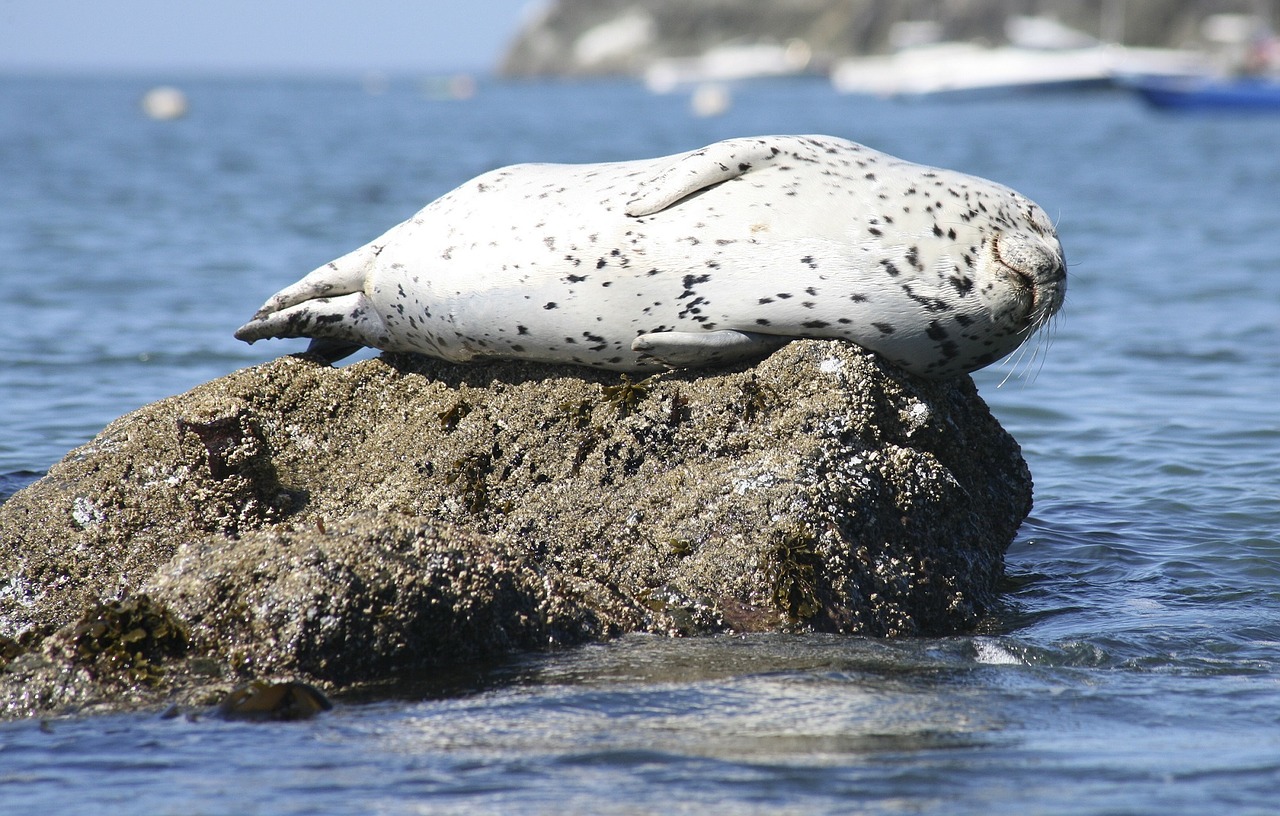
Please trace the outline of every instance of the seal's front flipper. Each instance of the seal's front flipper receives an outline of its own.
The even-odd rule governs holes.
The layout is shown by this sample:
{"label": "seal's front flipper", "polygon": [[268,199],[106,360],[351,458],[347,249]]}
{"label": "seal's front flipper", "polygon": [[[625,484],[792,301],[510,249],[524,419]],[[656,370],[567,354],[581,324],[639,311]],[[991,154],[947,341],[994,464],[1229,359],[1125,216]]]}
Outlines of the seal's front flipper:
{"label": "seal's front flipper", "polygon": [[[324,355],[335,353],[345,346],[366,346],[385,349],[391,340],[384,324],[363,293],[356,292],[339,297],[312,299],[284,309],[257,316],[235,332],[236,338],[249,343],[265,338],[293,338],[306,337],[321,341],[317,348]],[[347,355],[338,353],[337,359]]]}
{"label": "seal's front flipper", "polygon": [[636,197],[627,202],[626,215],[633,217],[647,216],[660,211],[701,190],[743,175],[762,164],[774,161],[783,151],[777,144],[779,137],[761,137],[724,140],[676,157],[654,176],[641,184]]}
{"label": "seal's front flipper", "polygon": [[631,344],[632,350],[641,353],[642,357],[653,359],[671,368],[715,367],[764,358],[795,338],[731,330],[697,332],[656,332],[640,335]]}

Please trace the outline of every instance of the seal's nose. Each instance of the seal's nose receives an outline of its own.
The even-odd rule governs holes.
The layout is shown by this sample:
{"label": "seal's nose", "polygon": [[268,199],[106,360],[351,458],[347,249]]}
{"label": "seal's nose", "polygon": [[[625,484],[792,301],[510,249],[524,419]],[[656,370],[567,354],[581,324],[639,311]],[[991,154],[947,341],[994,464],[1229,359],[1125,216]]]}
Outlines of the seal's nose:
{"label": "seal's nose", "polygon": [[1063,305],[1067,280],[1065,257],[1060,243],[1055,236],[1042,236],[1019,232],[998,234],[993,244],[994,256],[1030,294],[1032,306],[1028,316],[1032,325],[1044,324]]}

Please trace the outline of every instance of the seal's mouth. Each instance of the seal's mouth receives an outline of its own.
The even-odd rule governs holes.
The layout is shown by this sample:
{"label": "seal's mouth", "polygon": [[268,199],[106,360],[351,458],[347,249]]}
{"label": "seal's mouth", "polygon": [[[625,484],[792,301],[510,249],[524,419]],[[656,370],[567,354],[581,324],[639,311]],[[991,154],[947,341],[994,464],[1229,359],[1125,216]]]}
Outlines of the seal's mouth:
{"label": "seal's mouth", "polygon": [[1060,252],[1053,252],[1041,241],[1018,233],[996,234],[992,239],[992,257],[1003,269],[1017,299],[1026,304],[1023,316],[1024,327],[1034,329],[1045,324],[1061,306],[1066,275],[1065,264]]}

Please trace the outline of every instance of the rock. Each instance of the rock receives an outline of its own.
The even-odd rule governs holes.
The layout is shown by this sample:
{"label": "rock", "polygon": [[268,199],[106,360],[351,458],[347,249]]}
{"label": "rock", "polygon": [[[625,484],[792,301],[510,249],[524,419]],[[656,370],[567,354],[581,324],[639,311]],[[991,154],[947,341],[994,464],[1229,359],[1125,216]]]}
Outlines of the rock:
{"label": "rock", "polygon": [[232,691],[219,705],[218,711],[220,718],[232,720],[267,721],[290,721],[310,718],[321,712],[331,710],[333,705],[317,688],[304,683],[292,682],[268,683],[261,681],[254,681]]}
{"label": "rock", "polygon": [[[710,373],[667,372],[636,383],[614,374],[520,363],[461,366],[408,355],[388,355],[335,369],[298,355],[245,369],[122,417],[0,508],[0,629],[9,670],[0,677],[0,703],[9,714],[181,701],[208,705],[245,681],[284,678],[336,691],[394,675],[522,650],[604,639],[635,631],[677,635],[736,631],[815,630],[882,636],[949,633],[973,628],[994,602],[1005,550],[1031,505],[1031,480],[1017,445],[991,416],[968,377],[938,384],[910,378],[849,344],[802,340],[753,367]],[[129,638],[114,671],[77,648],[78,639],[114,602],[166,632],[182,631],[186,649],[151,649],[131,675],[129,644],[158,642],[146,623],[111,625]]]}

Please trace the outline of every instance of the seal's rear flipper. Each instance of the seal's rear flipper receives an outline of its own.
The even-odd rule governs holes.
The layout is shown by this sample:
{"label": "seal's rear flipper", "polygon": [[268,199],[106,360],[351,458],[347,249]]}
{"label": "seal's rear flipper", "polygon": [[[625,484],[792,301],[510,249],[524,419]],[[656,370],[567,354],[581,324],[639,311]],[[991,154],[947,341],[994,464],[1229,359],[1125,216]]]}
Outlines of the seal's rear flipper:
{"label": "seal's rear flipper", "polygon": [[671,368],[715,367],[764,358],[796,338],[730,330],[697,332],[656,332],[640,335],[631,343],[631,349],[642,354],[642,358],[651,358]]}
{"label": "seal's rear flipper", "polygon": [[[384,324],[363,293],[352,293],[340,297],[312,299],[281,310],[257,316],[235,332],[236,338],[249,343],[266,338],[311,338],[322,342],[318,347],[322,354],[337,353],[341,348],[366,346],[385,349],[391,340]],[[339,353],[335,360],[347,355]]]}
{"label": "seal's rear flipper", "polygon": [[309,273],[300,280],[273,295],[254,315],[255,320],[309,300],[334,297],[363,291],[368,270],[382,248],[381,244],[369,243]]}

